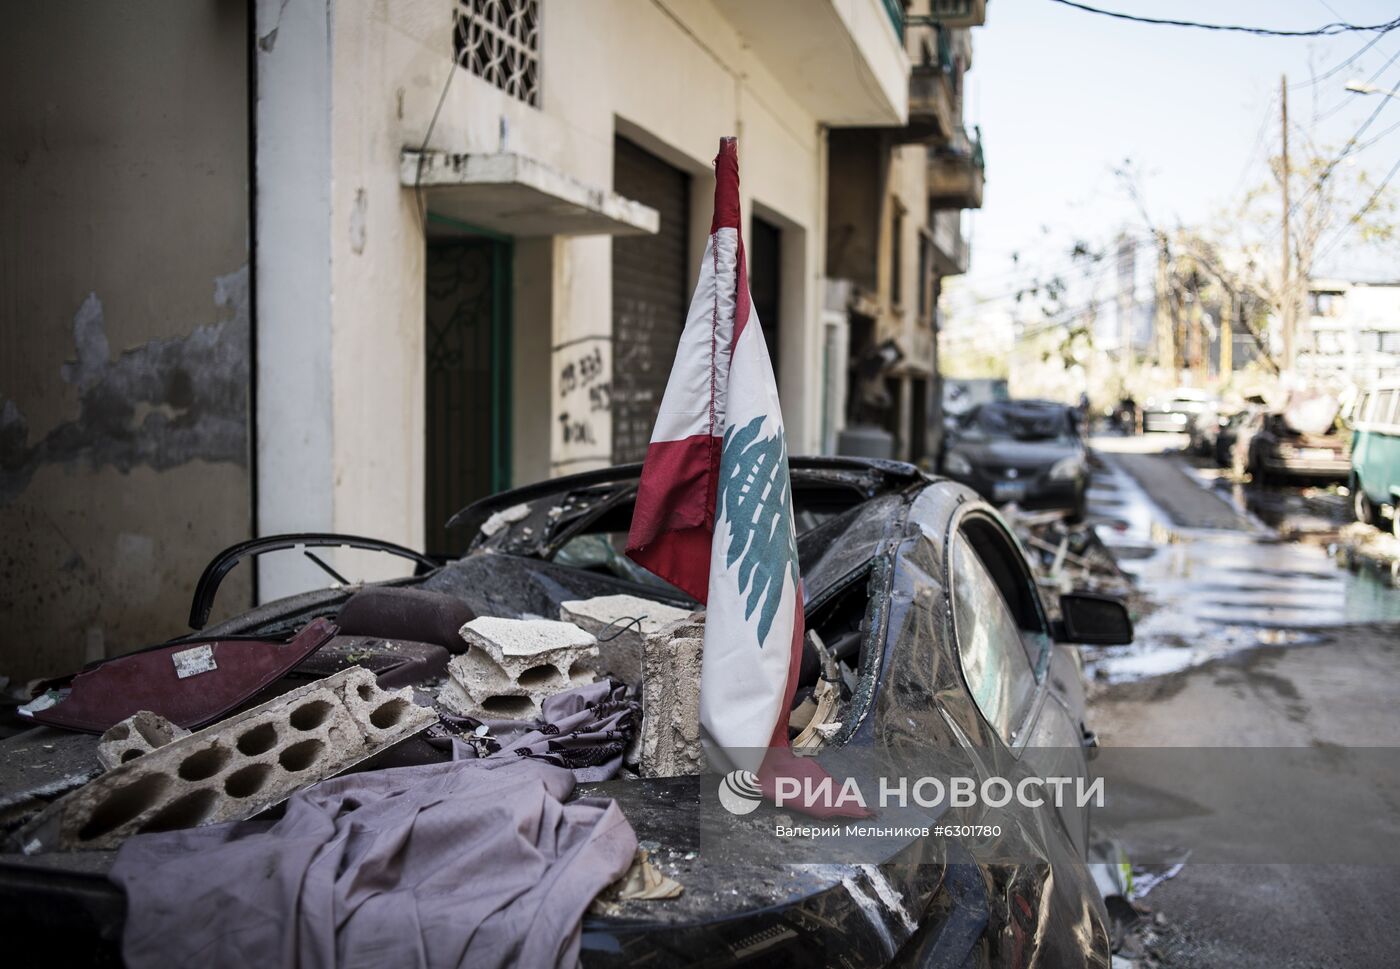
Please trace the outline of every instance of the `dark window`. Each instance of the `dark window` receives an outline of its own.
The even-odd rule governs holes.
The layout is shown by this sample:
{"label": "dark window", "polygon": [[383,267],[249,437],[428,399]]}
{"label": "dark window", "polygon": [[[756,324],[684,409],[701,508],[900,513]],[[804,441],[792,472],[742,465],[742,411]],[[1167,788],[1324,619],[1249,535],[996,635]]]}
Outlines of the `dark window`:
{"label": "dark window", "polygon": [[931,244],[928,235],[921,232],[919,238],[919,256],[918,263],[919,267],[918,288],[918,315],[921,320],[926,320],[929,315],[929,309],[931,301]]}
{"label": "dark window", "polygon": [[891,250],[890,289],[890,300],[892,304],[897,306],[903,304],[902,281],[902,244],[904,224],[904,210],[897,201],[893,204]]}
{"label": "dark window", "polygon": [[781,229],[755,215],[751,221],[751,237],[747,250],[748,272],[753,308],[759,320],[776,379],[780,370],[779,355],[781,280]]}

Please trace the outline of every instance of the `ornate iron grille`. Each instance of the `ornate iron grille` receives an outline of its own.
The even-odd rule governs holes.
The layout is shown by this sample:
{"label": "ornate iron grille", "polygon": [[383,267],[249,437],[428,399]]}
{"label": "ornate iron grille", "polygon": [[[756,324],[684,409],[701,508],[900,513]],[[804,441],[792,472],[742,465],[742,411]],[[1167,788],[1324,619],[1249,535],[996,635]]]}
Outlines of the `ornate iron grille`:
{"label": "ornate iron grille", "polygon": [[458,64],[502,90],[534,107],[539,107],[540,89],[539,43],[539,0],[457,0],[454,22],[454,55]]}

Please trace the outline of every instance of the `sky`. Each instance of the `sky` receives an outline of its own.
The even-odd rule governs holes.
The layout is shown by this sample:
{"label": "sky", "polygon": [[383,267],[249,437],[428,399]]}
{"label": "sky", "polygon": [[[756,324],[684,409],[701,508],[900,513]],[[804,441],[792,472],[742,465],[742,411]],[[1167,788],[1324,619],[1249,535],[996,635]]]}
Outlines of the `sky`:
{"label": "sky", "polygon": [[[1138,24],[1092,15],[1046,0],[990,0],[986,26],[974,30],[974,61],[966,84],[965,117],[981,126],[988,166],[983,208],[967,216],[973,261],[960,292],[986,298],[1012,291],[1040,274],[1069,264],[1068,250],[1078,238],[1101,246],[1125,226],[1143,226],[1143,219],[1112,170],[1130,157],[1137,167],[1144,204],[1154,224],[1167,228],[1217,220],[1246,190],[1269,182],[1268,159],[1279,151],[1279,79],[1287,74],[1294,146],[1305,128],[1321,143],[1341,147],[1385,98],[1345,92],[1346,80],[1372,78],[1387,91],[1400,82],[1400,30],[1392,31],[1334,76],[1310,84],[1310,80],[1357,53],[1375,34],[1350,33],[1328,38],[1277,38]],[[1085,0],[1092,5],[1139,15],[1289,29],[1311,29],[1333,21],[1376,23],[1400,17],[1400,2],[1372,0]],[[1396,248],[1341,245],[1318,274],[1375,279],[1400,279]],[[1354,157],[1377,182],[1400,160],[1399,127]],[[1361,142],[1400,122],[1400,101],[1390,99]],[[1391,184],[1400,198],[1400,173]]]}

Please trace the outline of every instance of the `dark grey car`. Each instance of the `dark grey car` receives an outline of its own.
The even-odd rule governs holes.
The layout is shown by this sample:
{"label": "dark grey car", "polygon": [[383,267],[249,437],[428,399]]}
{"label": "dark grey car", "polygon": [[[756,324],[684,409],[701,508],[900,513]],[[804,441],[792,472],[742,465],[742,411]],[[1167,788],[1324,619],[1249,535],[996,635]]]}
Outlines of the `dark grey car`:
{"label": "dark grey car", "polygon": [[981,405],[965,415],[952,430],[942,462],[943,473],[969,486],[994,504],[1016,503],[1019,507],[1033,509],[1067,509],[1075,519],[1084,515],[1089,474],[1085,447],[1079,433],[1075,410],[1063,404],[1037,400],[1009,400]]}

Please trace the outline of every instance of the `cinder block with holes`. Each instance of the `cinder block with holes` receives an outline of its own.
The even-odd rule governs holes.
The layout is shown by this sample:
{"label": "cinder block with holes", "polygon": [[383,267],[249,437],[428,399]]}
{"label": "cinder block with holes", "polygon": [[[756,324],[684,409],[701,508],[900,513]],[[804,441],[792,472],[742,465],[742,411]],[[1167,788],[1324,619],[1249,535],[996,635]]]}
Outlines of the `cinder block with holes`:
{"label": "cinder block with holes", "polygon": [[96,750],[96,755],[105,768],[110,770],[167,744],[178,738],[190,735],[190,731],[172,723],[164,717],[149,710],[142,710],[113,726],[101,735]]}
{"label": "cinder block with holes", "polygon": [[437,720],[431,709],[414,705],[411,690],[382,691],[369,671],[355,667],[301,688],[128,761],[52,804],[14,837],[25,854],[59,850],[114,849],[132,834],[179,829],[247,818],[319,780],[338,774],[390,745],[428,727]]}
{"label": "cinder block with holes", "polygon": [[505,719],[526,719],[540,715],[542,700],[570,688],[592,682],[596,678],[590,662],[599,655],[595,637],[572,623],[547,620],[522,620],[480,616],[463,626],[461,632],[469,647],[466,653],[455,657],[448,665],[449,678],[439,693],[439,701],[450,711],[469,716]]}

